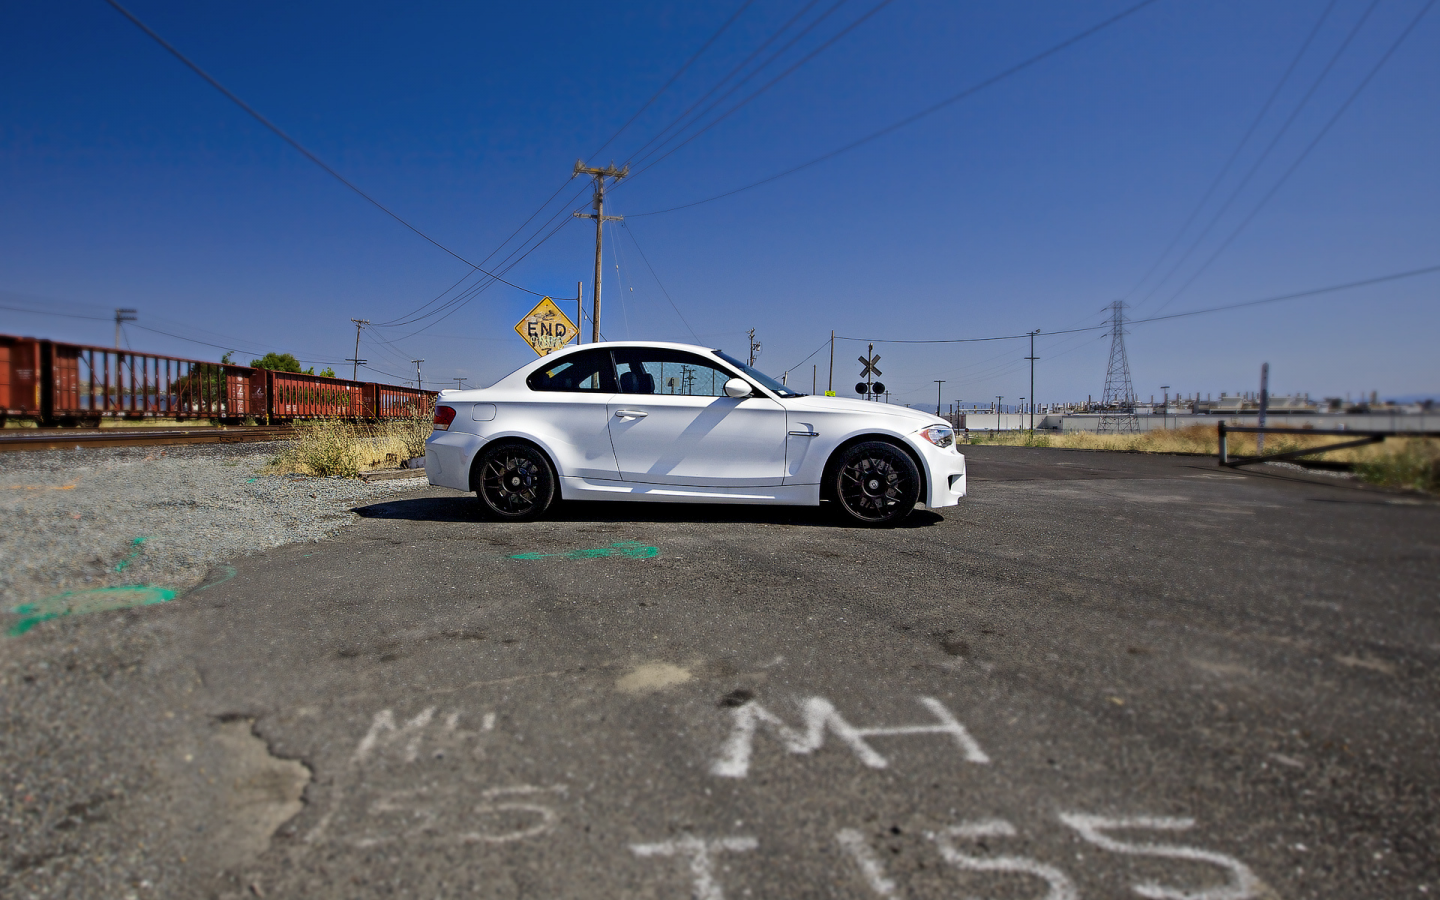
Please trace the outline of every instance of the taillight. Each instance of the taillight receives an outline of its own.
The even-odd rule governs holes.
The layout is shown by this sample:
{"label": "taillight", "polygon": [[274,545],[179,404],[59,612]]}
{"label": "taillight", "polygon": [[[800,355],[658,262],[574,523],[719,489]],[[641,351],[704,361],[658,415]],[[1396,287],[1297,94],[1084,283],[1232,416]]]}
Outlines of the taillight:
{"label": "taillight", "polygon": [[433,426],[435,430],[446,431],[456,416],[456,409],[446,406],[437,406],[434,413]]}

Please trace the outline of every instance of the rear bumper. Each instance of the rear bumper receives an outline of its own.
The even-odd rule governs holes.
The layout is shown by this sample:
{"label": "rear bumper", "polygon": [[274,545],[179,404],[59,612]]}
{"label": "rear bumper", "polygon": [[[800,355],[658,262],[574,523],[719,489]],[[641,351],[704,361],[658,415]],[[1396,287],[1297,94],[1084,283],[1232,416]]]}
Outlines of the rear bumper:
{"label": "rear bumper", "polygon": [[470,481],[470,469],[475,456],[486,441],[478,435],[455,432],[434,432],[426,442],[425,467],[428,482],[432,485],[467,491],[471,490]]}

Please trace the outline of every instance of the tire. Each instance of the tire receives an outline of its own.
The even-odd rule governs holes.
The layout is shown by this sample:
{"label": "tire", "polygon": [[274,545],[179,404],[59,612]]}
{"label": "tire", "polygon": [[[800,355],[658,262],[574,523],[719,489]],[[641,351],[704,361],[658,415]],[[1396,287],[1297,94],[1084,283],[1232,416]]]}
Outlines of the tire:
{"label": "tire", "polygon": [[544,453],[532,446],[519,443],[502,443],[485,449],[477,463],[472,483],[483,511],[493,518],[508,521],[525,521],[539,518],[550,508],[556,495],[556,475]]}
{"label": "tire", "polygon": [[895,525],[912,511],[919,498],[920,473],[913,459],[901,448],[885,441],[867,441],[846,448],[832,467],[828,485],[830,494],[843,518],[854,524],[869,527],[889,527]]}

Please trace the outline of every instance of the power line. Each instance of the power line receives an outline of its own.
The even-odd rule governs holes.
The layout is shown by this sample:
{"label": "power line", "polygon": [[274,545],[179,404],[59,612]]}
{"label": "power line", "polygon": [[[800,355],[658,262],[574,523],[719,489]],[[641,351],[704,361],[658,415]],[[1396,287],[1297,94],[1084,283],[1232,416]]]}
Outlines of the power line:
{"label": "power line", "polygon": [[[1126,320],[1126,325],[1133,325],[1193,316],[1260,305],[1336,292],[1440,272],[1440,264],[1345,283],[1242,302],[1165,315]],[[835,336],[834,340],[845,340],[861,342],[907,344],[938,344],[967,343],[1027,339],[1030,333],[973,338],[943,339],[888,339]],[[1049,336],[1087,332],[1109,329],[1109,323],[1088,327],[1036,332],[1040,336]]]}
{"label": "power line", "polygon": [[632,229],[625,223],[625,231],[630,237],[638,252],[648,268],[664,296],[695,339],[697,343],[702,343],[700,338],[683,315],[669,293],[664,287],[648,258],[639,244]]}
{"label": "power line", "polygon": [[[633,153],[627,161],[639,165],[652,154],[640,155],[663,138],[674,128],[689,119],[691,113],[703,103],[777,39],[816,4],[819,0],[812,0],[788,20],[765,41],[736,66],[719,79],[714,86],[689,106]],[[769,56],[748,74],[687,123],[692,124],[756,76],[844,4],[848,0],[837,0],[836,3],[811,22],[777,51]]]}
{"label": "power line", "polygon": [[669,213],[722,199],[778,180],[833,158],[916,122],[970,96],[986,89],[1082,41],[1130,16],[1159,0],[1143,0],[1117,14],[956,94],[841,147],[801,164],[761,180],[711,197],[670,208],[637,214],[630,214],[630,218]]}
{"label": "power line", "polygon": [[788,371],[793,371],[799,368],[804,362],[808,361],[821,351],[830,345],[830,340],[828,339],[813,351],[813,352],[799,362],[785,370]]}
{"label": "power line", "polygon": [[[649,100],[587,158],[594,158],[608,146],[622,133],[672,85],[730,26],[754,1],[746,0],[737,10],[671,77]],[[413,323],[436,314],[452,305],[447,302],[438,309],[422,315],[424,310],[439,301],[471,276],[472,271],[431,300],[419,307],[401,316],[381,324],[376,327],[397,327]],[[507,245],[555,200],[573,180],[573,176],[564,182],[488,255],[480,263],[484,265]],[[561,213],[557,213],[544,223],[512,252],[511,256],[522,249]],[[574,202],[562,204],[561,212]]]}
{"label": "power line", "polygon": [[[587,189],[583,187],[563,205],[503,259],[496,267],[501,274],[508,273],[523,259],[550,239],[553,235],[571,221],[567,218],[562,220],[559,225],[538,242],[531,243],[540,232],[565,213],[567,207]],[[393,320],[376,327],[399,327],[421,321],[449,310],[453,312],[467,304],[476,296],[494,285],[498,279],[492,277],[491,280],[480,280],[428,313],[418,314],[418,310],[398,320]],[[446,313],[437,322],[447,318],[450,313]],[[442,296],[455,288],[453,284]]]}
{"label": "power line", "polygon": [[[472,287],[462,295],[463,301],[457,303],[442,316],[417,330],[394,340],[404,340],[424,332],[434,327],[460,310],[478,295],[493,285],[496,281],[492,280]],[[573,220],[567,217],[563,219],[543,238],[532,246],[512,262],[502,268],[501,272],[507,272],[512,269],[531,253],[535,251]]]}
{"label": "power line", "polygon": [[1435,4],[1436,0],[1430,0],[1411,21],[1317,134],[1259,202],[1201,266],[1157,309],[1163,309],[1188,289],[1228,247],[1251,222],[1293,174],[1384,66],[1422,19]]}
{"label": "power line", "polygon": [[1128,299],[1151,277],[1183,237],[1229,172],[1243,149],[1252,137],[1311,45],[1336,4],[1337,0],[1330,0],[1276,85],[1218,173],[1211,182],[1194,208],[1170,242],[1132,289],[1121,299]]}
{"label": "power line", "polygon": [[[132,322],[128,324],[138,329],[209,347],[229,351],[249,353],[260,353],[273,351],[262,351],[252,347],[247,348],[242,344],[233,343],[227,344],[218,344],[191,338]],[[342,363],[336,360],[307,357],[302,361],[326,365],[338,365]]]}
{"label": "power line", "polygon": [[790,75],[890,4],[894,0],[880,0],[882,1],[777,76],[663,154],[637,171],[636,176],[652,168],[733,114]]}
{"label": "power line", "polygon": [[[115,0],[104,0],[180,61],[253,118],[283,140],[316,165],[361,197],[431,244],[476,270],[486,271],[439,242],[360,189],[219,82]],[[500,278],[492,273],[484,273],[524,292],[537,296],[542,294]]]}
{"label": "power line", "polygon": [[746,0],[725,22],[647,101],[587,159],[592,159],[597,156],[644,113],[656,100],[678,80],[681,76],[740,16],[755,0]]}
{"label": "power line", "polygon": [[54,316],[105,321],[111,321],[113,316],[95,316],[72,313],[38,310],[6,305],[0,305],[0,309],[37,315]]}
{"label": "power line", "polygon": [[1282,125],[1262,152],[1224,202],[1182,255],[1158,282],[1153,286],[1140,303],[1147,303],[1159,290],[1183,265],[1199,247],[1210,232],[1234,203],[1295,121],[1378,5],[1380,0],[1371,0],[1370,4],[1354,25]]}

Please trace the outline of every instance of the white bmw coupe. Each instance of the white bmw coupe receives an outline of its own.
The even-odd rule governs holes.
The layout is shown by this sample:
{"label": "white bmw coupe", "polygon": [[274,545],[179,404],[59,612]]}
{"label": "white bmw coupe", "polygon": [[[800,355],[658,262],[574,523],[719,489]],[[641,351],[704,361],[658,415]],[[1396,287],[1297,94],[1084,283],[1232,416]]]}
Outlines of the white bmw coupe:
{"label": "white bmw coupe", "polygon": [[425,468],[430,484],[476,492],[484,510],[498,520],[525,520],[540,517],[556,499],[811,505],[826,501],[855,523],[879,527],[899,522],[919,501],[932,508],[955,505],[966,493],[964,457],[958,452],[952,427],[936,416],[889,404],[803,395],[722,352],[692,345],[652,342],[602,342],[556,352],[518,370],[486,389],[441,391],[434,414],[434,432],[426,444]]}

